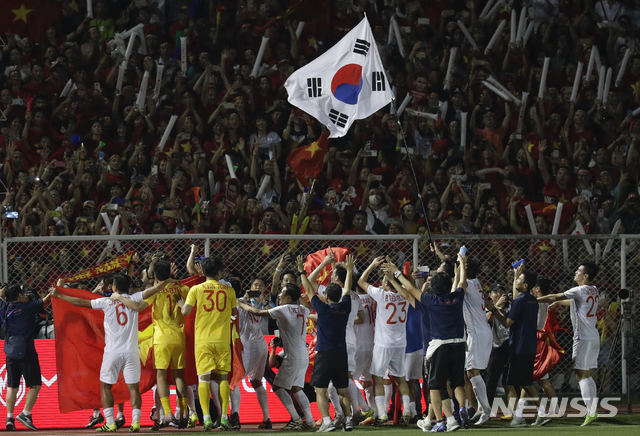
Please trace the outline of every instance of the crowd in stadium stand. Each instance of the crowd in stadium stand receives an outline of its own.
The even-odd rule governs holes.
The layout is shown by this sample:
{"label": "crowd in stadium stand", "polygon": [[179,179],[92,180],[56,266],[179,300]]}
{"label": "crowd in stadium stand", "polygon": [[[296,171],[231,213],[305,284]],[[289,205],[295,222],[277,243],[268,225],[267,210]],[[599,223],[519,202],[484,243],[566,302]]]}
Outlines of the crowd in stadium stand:
{"label": "crowd in stadium stand", "polygon": [[[290,15],[273,21],[290,7],[289,0],[202,1],[94,0],[92,18],[87,18],[86,1],[61,0],[63,19],[47,30],[42,42],[4,32],[0,63],[0,146],[3,237],[109,234],[104,218],[111,222],[119,215],[119,234],[229,233],[288,234],[293,215],[310,216],[308,234],[424,234],[428,226],[433,234],[496,234],[533,232],[523,206],[531,204],[537,233],[551,233],[556,207],[546,207],[562,201],[565,207],[559,233],[573,233],[579,220],[586,233],[610,233],[619,218],[618,234],[640,232],[639,166],[640,124],[632,113],[640,104],[639,2],[541,0],[525,1],[485,1],[335,0],[313,4],[310,17],[308,0]],[[408,105],[399,120],[389,106],[354,124],[346,137],[330,140],[321,174],[313,181],[298,176],[286,162],[289,152],[316,142],[325,128],[314,119],[288,103],[284,83],[295,70],[314,60],[367,16],[396,98],[395,108],[410,94]],[[121,91],[115,90],[128,39],[120,46],[113,37],[142,23],[145,45],[137,38],[124,74]],[[511,9],[516,11],[518,27],[523,7],[531,30],[511,43]],[[507,101],[482,83],[490,77],[514,96]],[[264,35],[268,40],[256,78],[250,76]],[[181,71],[181,37],[186,37],[188,60],[186,75]],[[136,103],[145,72],[149,72],[146,96],[141,108]],[[173,114],[178,118],[163,148],[157,147]],[[611,68],[608,94],[603,96],[600,74]],[[550,57],[542,99],[538,97],[545,59]],[[572,89],[580,61],[580,88],[572,102]],[[391,16],[397,23],[402,45],[389,29]],[[271,176],[260,199],[255,197],[266,175]],[[505,24],[489,50],[485,49],[503,20]],[[447,81],[451,48],[458,50]],[[299,36],[295,33],[305,11],[308,18]],[[467,133],[461,135],[462,113],[467,113]],[[163,67],[158,96],[156,92],[157,67]],[[463,32],[466,28],[478,47],[477,51]],[[227,155],[237,176],[231,179]]]}

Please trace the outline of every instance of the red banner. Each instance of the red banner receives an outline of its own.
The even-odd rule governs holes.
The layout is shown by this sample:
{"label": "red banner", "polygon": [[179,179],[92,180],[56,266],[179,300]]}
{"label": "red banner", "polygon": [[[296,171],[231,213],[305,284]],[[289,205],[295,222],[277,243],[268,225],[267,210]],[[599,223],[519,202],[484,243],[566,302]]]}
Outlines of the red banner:
{"label": "red banner", "polygon": [[134,253],[134,251],[124,254],[83,271],[65,279],[65,283],[79,282],[104,275],[114,271],[118,271],[128,267],[130,260]]}
{"label": "red banner", "polygon": [[[62,414],[60,413],[58,403],[58,376],[56,365],[55,340],[35,340],[36,347],[39,357],[42,375],[42,387],[37,401],[32,411],[35,426],[40,429],[63,428],[84,428],[91,414],[90,409]],[[262,421],[262,413],[253,389],[249,381],[245,377],[240,383],[241,394],[240,417],[242,423],[258,423]],[[272,391],[270,386],[263,378],[263,384],[266,388],[268,395],[270,415],[273,422],[289,422],[290,416],[277,397]],[[0,341],[0,361],[2,365],[0,372],[0,422],[4,422],[6,418],[6,357],[2,351],[4,347],[4,341]],[[153,394],[151,390],[142,395],[142,416],[141,423],[143,427],[152,425],[149,415],[153,402]],[[15,416],[23,410],[27,389],[22,378],[18,392],[14,414]],[[125,415],[128,426],[131,421],[131,408],[128,400],[125,404]],[[175,388],[171,388],[171,407],[175,409]],[[316,420],[320,415],[314,402],[311,409]],[[269,343],[275,336],[267,335],[264,340]],[[23,426],[16,422],[17,430],[26,430]],[[99,374],[95,373],[95,380],[99,385]],[[311,342],[311,336],[307,335],[307,341]]]}

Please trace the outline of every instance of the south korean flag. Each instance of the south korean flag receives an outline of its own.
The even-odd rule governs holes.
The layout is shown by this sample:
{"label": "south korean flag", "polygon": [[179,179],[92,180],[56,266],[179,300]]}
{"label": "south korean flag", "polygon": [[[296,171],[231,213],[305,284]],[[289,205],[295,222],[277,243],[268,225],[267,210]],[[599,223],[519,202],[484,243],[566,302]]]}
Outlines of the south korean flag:
{"label": "south korean flag", "polygon": [[386,77],[369,23],[366,17],[340,41],[320,57],[296,71],[289,77],[285,84],[288,95],[288,102],[313,116],[330,130],[330,138],[345,136],[354,120],[366,118],[392,101],[394,97]]}

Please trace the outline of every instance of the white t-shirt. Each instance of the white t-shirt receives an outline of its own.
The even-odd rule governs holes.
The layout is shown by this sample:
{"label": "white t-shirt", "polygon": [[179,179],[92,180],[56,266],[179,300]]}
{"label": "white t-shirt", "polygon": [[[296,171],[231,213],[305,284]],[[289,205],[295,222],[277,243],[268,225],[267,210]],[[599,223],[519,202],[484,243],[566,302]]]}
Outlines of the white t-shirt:
{"label": "white t-shirt", "polygon": [[292,359],[308,359],[308,351],[306,347],[306,320],[310,312],[306,307],[296,304],[284,304],[268,310],[270,316],[277,321],[281,339],[282,337],[283,347],[287,356]]}
{"label": "white t-shirt", "polygon": [[[261,318],[248,312],[238,305],[239,326],[239,330],[241,341],[245,346],[245,347],[255,341],[260,341],[266,344],[262,331],[262,325]],[[243,299],[238,300],[250,305],[251,303],[243,298]]]}
{"label": "white t-shirt", "polygon": [[564,295],[571,300],[570,309],[571,319],[574,331],[574,339],[587,340],[599,340],[599,335],[596,326],[597,318],[596,314],[598,306],[599,294],[598,290],[595,286],[589,285],[584,285],[572,288],[564,292]]}
{"label": "white t-shirt", "polygon": [[358,294],[358,296],[364,312],[365,318],[363,323],[354,326],[354,331],[358,339],[357,342],[358,350],[367,351],[373,349],[374,341],[374,335],[376,316],[376,303],[372,296],[365,294]]}
{"label": "white t-shirt", "polygon": [[[105,344],[104,353],[126,353],[139,351],[138,340],[138,312],[128,308],[123,303],[107,298],[91,299],[91,309],[104,311],[104,318]],[[135,302],[143,302],[142,291],[132,295],[122,294],[122,297],[127,298]]]}
{"label": "white t-shirt", "polygon": [[366,292],[377,302],[376,318],[377,322],[375,332],[374,341],[374,345],[387,348],[406,348],[406,325],[408,305],[407,300],[398,293],[383,290],[383,289],[369,285]]}
{"label": "white t-shirt", "polygon": [[[350,292],[351,302],[351,310],[349,315],[348,322],[346,328],[345,339],[347,344],[352,345],[356,345],[357,341],[356,342],[355,325],[354,323],[357,316],[358,311],[363,309],[362,302],[361,304],[360,297],[354,292]],[[326,285],[319,285],[317,293],[322,296],[326,295]]]}
{"label": "white t-shirt", "polygon": [[537,322],[537,330],[541,331],[543,329],[547,319],[549,303],[539,303],[538,317]]}
{"label": "white t-shirt", "polygon": [[463,315],[468,335],[481,334],[491,335],[491,329],[487,321],[484,303],[482,286],[477,279],[467,279],[467,288],[465,293],[465,297],[463,301]]}

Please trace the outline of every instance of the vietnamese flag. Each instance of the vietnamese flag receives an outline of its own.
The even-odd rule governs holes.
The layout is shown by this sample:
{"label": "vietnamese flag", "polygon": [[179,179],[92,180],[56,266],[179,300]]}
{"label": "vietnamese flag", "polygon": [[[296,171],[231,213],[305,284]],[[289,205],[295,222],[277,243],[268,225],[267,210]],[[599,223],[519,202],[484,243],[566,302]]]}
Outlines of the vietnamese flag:
{"label": "vietnamese flag", "polygon": [[[322,262],[329,253],[329,249],[327,248],[308,255],[304,265],[305,270],[310,273],[316,269]],[[325,286],[329,284],[332,271],[332,265],[328,264],[323,270],[317,278],[317,283],[325,285]],[[337,262],[343,262],[349,253],[349,248],[339,247],[332,247],[331,249],[335,256]]]}
{"label": "vietnamese flag", "polygon": [[549,311],[543,329],[537,332],[538,341],[537,346],[536,359],[534,365],[534,381],[539,380],[552,369],[561,360],[565,353],[563,349],[556,340],[555,334],[559,329],[559,324],[553,311]]}
{"label": "vietnamese flag", "polygon": [[324,165],[323,159],[328,147],[329,142],[328,137],[331,132],[325,131],[320,136],[318,140],[309,145],[299,147],[289,153],[286,160],[287,163],[291,168],[295,175],[305,187],[307,185],[306,177],[314,179],[320,174]]}
{"label": "vietnamese flag", "polygon": [[60,3],[49,0],[0,0],[0,29],[2,29],[2,33],[7,32],[14,33],[23,38],[27,37],[31,40],[37,42],[42,42],[49,27],[53,25],[59,26],[62,16],[62,7]]}

